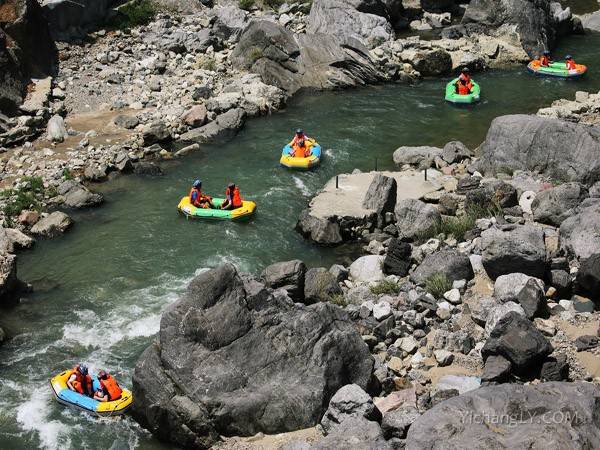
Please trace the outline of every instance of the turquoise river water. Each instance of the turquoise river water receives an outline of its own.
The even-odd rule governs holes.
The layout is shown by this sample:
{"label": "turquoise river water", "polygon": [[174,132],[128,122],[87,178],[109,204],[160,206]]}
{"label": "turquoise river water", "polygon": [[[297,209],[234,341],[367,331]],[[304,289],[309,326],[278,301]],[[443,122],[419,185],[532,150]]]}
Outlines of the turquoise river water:
{"label": "turquoise river water", "polygon": [[[161,311],[175,299],[197,270],[230,261],[243,270],[256,273],[272,262],[301,257],[310,266],[327,266],[337,261],[347,261],[349,249],[321,249],[308,243],[294,231],[295,221],[311,196],[333,175],[358,169],[373,170],[376,159],[379,169],[392,169],[392,152],[401,145],[441,145],[457,138],[472,148],[481,143],[493,117],[511,113],[531,113],[559,98],[572,98],[577,90],[600,91],[600,34],[565,39],[556,54],[573,53],[578,61],[591,66],[588,76],[575,82],[535,78],[523,69],[476,74],[483,90],[483,102],[471,108],[456,108],[443,102],[444,80],[426,80],[414,86],[386,85],[348,91],[300,95],[291,101],[285,111],[250,121],[233,141],[220,147],[207,147],[189,157],[163,165],[166,176],[152,179],[129,176],[93,187],[106,195],[106,204],[98,209],[73,214],[77,224],[62,237],[36,243],[35,249],[19,254],[19,276],[36,288],[16,307],[1,312],[0,324],[11,338],[0,348],[0,449],[60,448],[113,449],[131,448],[166,449],[128,417],[100,419],[57,405],[52,397],[48,382],[51,376],[84,360],[94,369],[109,368],[125,386],[129,386],[136,359],[158,331]],[[252,222],[240,224],[224,222],[190,222],[177,214],[176,205],[195,178],[202,178],[207,192],[219,195],[229,180],[236,180],[244,196],[257,202],[259,212]],[[317,171],[302,173],[290,172],[278,167],[279,150],[298,126],[317,138],[325,150],[324,162]]]}

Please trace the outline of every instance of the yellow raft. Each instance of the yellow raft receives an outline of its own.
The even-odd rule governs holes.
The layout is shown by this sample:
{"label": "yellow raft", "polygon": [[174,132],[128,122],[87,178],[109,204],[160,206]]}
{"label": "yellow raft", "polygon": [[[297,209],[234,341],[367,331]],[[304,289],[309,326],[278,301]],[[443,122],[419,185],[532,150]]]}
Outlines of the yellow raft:
{"label": "yellow raft", "polygon": [[214,198],[212,199],[215,209],[211,209],[197,208],[191,204],[189,196],[187,196],[182,198],[177,207],[179,211],[189,218],[202,219],[230,220],[237,221],[248,219],[255,213],[256,207],[256,203],[252,201],[242,201],[242,207],[231,210],[223,210],[219,209],[220,205],[224,202],[224,199]]}
{"label": "yellow raft", "polygon": [[306,157],[294,157],[290,155],[292,148],[290,144],[287,145],[283,148],[280,160],[280,164],[285,167],[292,169],[308,170],[319,165],[321,158],[321,148],[319,144],[315,142],[308,141],[311,152],[310,156]]}
{"label": "yellow raft", "polygon": [[[126,389],[122,389],[122,395],[118,400],[103,402],[97,401],[92,398],[71,390],[67,386],[67,381],[73,370],[67,370],[51,378],[50,383],[55,397],[58,402],[64,405],[73,407],[102,416],[107,416],[120,415],[126,412],[133,403],[133,397],[132,392]],[[94,392],[100,387],[98,379],[92,376]]]}

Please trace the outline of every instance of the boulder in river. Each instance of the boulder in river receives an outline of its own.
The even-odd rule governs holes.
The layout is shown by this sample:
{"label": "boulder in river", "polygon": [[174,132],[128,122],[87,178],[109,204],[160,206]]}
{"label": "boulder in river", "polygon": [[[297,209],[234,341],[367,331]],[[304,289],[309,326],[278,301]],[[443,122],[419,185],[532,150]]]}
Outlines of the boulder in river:
{"label": "boulder in river", "polygon": [[30,229],[31,233],[47,237],[52,237],[58,234],[64,233],[73,223],[72,219],[66,214],[60,211],[56,211],[41,219]]}
{"label": "boulder in river", "polygon": [[246,118],[246,114],[244,110],[240,108],[234,108],[217,116],[215,120],[199,128],[193,129],[181,135],[180,139],[185,142],[192,142],[202,144],[208,143],[213,144],[221,144],[228,141],[233,138],[242,127]]}
{"label": "boulder in river", "polygon": [[270,294],[262,284],[248,277],[240,277],[233,265],[225,265],[201,274],[194,278],[181,298],[167,308],[162,317],[158,344],[149,346],[137,362],[133,378],[134,418],[159,438],[181,447],[198,449],[210,447],[220,436],[249,436],[261,432],[272,434],[314,426],[321,418],[331,397],[345,384],[354,383],[365,390],[369,382],[374,363],[367,347],[343,310],[326,302],[308,306],[295,304],[286,296]]}
{"label": "boulder in river", "polygon": [[260,276],[267,286],[273,289],[283,288],[288,294],[291,299],[297,302],[303,301],[304,297],[306,267],[303,261],[297,260],[290,260],[292,261],[278,262],[266,267]]}
{"label": "boulder in river", "polygon": [[442,448],[465,449],[512,449],[535,448],[542,442],[556,449],[577,450],[584,448],[594,448],[600,440],[600,430],[596,425],[600,400],[600,387],[591,383],[550,382],[533,385],[507,384],[483,387],[440,403],[426,412],[413,423],[407,435],[406,450],[438,449]]}
{"label": "boulder in river", "polygon": [[[508,115],[493,119],[485,141],[480,148],[481,156],[479,163],[480,168],[485,171],[498,172],[506,169],[535,171],[563,181],[579,181],[589,185],[600,180],[600,160],[596,157],[600,151],[600,127],[589,126],[559,120],[527,115]],[[565,151],[566,147],[571,151]]]}
{"label": "boulder in river", "polygon": [[58,186],[57,193],[64,198],[64,204],[70,208],[74,208],[76,209],[96,206],[102,203],[104,199],[102,195],[98,193],[94,193],[88,190],[87,188],[73,180],[66,180]]}

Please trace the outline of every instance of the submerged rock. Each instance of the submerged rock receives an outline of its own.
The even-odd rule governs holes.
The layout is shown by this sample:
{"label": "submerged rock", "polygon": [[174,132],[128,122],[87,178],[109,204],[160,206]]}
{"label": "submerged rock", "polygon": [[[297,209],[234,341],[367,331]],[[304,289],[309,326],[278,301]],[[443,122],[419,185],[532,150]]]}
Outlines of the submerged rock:
{"label": "submerged rock", "polygon": [[314,426],[321,418],[331,397],[345,384],[354,383],[365,390],[370,379],[374,362],[367,347],[343,310],[327,303],[319,303],[309,306],[295,305],[286,297],[270,295],[262,284],[250,279],[243,280],[232,265],[225,265],[196,276],[179,300],[167,308],[162,317],[158,344],[149,346],[137,362],[133,378],[134,418],[159,438],[185,448],[205,448],[215,443],[219,436],[247,436],[262,432],[271,434]]}

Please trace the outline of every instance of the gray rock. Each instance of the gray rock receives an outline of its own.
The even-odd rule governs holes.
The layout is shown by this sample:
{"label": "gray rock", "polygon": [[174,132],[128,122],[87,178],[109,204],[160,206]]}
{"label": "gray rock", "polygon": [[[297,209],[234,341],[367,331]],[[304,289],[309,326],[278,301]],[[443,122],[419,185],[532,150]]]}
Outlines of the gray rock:
{"label": "gray rock", "polygon": [[137,175],[154,177],[158,176],[162,176],[164,174],[160,166],[152,162],[146,161],[141,161],[133,164],[133,172]]}
{"label": "gray rock", "polygon": [[429,77],[444,75],[449,73],[452,69],[452,59],[450,55],[447,51],[437,48],[439,49],[427,50],[418,50],[411,62],[413,66],[422,76]]}
{"label": "gray rock", "polygon": [[385,437],[387,440],[394,438],[404,439],[410,426],[417,420],[420,414],[416,407],[408,405],[388,412],[384,415],[381,423],[381,427]]}
{"label": "gray rock", "polygon": [[508,380],[510,375],[511,365],[510,361],[499,355],[487,357],[484,368],[482,376],[482,381],[487,382],[495,382],[502,383]]}
{"label": "gray rock", "polygon": [[383,279],[384,275],[382,269],[384,257],[376,255],[368,255],[359,258],[352,263],[349,268],[350,275],[354,281],[365,282],[378,281]]}
{"label": "gray rock", "polygon": [[71,218],[63,212],[56,211],[41,219],[30,229],[31,233],[47,237],[52,237],[58,234],[64,233],[72,224],[73,222]]}
{"label": "gray rock", "polygon": [[333,429],[348,419],[357,417],[376,422],[380,422],[382,418],[381,412],[374,404],[372,398],[359,386],[354,383],[341,387],[331,399],[327,410],[321,421],[321,425],[326,435],[331,433]]}
{"label": "gray rock", "polygon": [[306,268],[305,264],[299,260],[290,260],[292,261],[280,262],[271,265],[265,268],[261,275],[262,279],[268,287],[275,289],[284,288],[287,292],[291,299],[297,302],[302,302],[304,299]]}
{"label": "gray rock", "polygon": [[332,34],[343,41],[353,37],[369,47],[374,47],[394,38],[392,27],[387,18],[387,13],[384,3],[378,0],[314,0],[308,20],[308,32],[315,33]]}
{"label": "gray rock", "polygon": [[431,205],[415,199],[403,199],[398,202],[395,208],[396,223],[399,233],[404,237],[410,239],[414,239],[420,234],[438,225],[441,221],[441,216],[437,209]]}
{"label": "gray rock", "polygon": [[158,345],[150,345],[137,362],[133,378],[133,394],[136,399],[133,409],[135,419],[159,438],[180,447],[194,449],[207,448],[216,443],[219,435],[251,436],[259,432],[272,434],[314,426],[321,418],[331,397],[344,384],[353,383],[364,389],[372,376],[373,362],[367,347],[343,310],[323,302],[310,306],[293,304],[286,296],[270,294],[263,285],[249,278],[242,279],[232,265],[225,265],[195,277],[181,298],[167,308],[162,317]]}
{"label": "gray rock", "polygon": [[367,420],[363,418],[355,417],[344,421],[332,431],[329,435],[310,446],[310,450],[337,450],[341,449],[364,450],[390,450],[393,448],[385,439],[380,425],[376,422]]}
{"label": "gray rock", "polygon": [[[556,448],[571,450],[594,447],[600,440],[600,432],[595,424],[600,387],[590,383],[566,383],[554,382],[535,385],[504,384],[497,386],[487,386],[450,399],[438,405],[426,412],[413,423],[408,432],[406,450],[439,449],[445,448],[460,449],[512,449],[535,448],[541,442]],[[551,426],[540,426],[540,422],[550,417],[563,417],[567,411],[578,420],[554,420]],[[505,418],[501,433],[489,426],[488,417]]]}
{"label": "gray rock", "polygon": [[382,220],[386,212],[393,212],[396,204],[397,190],[397,185],[396,180],[392,177],[388,177],[378,173],[374,177],[365,195],[362,206],[367,209],[375,211]]}
{"label": "gray rock", "polygon": [[579,352],[582,351],[590,350],[597,347],[600,342],[598,336],[584,335],[585,336],[580,336],[576,338],[574,343],[577,351]]}
{"label": "gray rock", "polygon": [[[443,150],[436,147],[420,146],[418,147],[399,147],[393,154],[393,160],[396,165],[400,166],[407,164],[417,166],[425,165],[428,167],[432,165],[436,157],[441,157]],[[424,163],[428,161],[428,165]]]}
{"label": "gray rock", "polygon": [[330,267],[329,271],[337,282],[341,282],[347,279],[350,271],[343,266],[339,264],[335,264]]}
{"label": "gray rock", "polygon": [[212,9],[215,15],[215,21],[213,25],[213,32],[219,37],[224,40],[232,39],[237,40],[248,23],[248,12],[245,11],[234,5],[231,5]]}
{"label": "gray rock", "polygon": [[224,143],[232,139],[243,126],[246,116],[245,111],[240,108],[236,108],[219,115],[215,120],[199,128],[194,129],[181,135],[180,139],[185,142],[220,144]]}
{"label": "gray rock", "polygon": [[118,126],[122,128],[128,129],[132,129],[136,127],[139,123],[139,119],[135,116],[124,115],[122,114],[117,116],[113,119],[113,123]]}
{"label": "gray rock", "polygon": [[579,183],[567,183],[538,193],[532,204],[532,208],[534,220],[538,222],[552,225],[557,227],[561,225],[563,221],[575,214],[576,210],[579,205],[587,195],[587,189]]}
{"label": "gray rock", "polygon": [[536,377],[535,369],[539,369],[541,363],[553,350],[552,345],[531,322],[516,312],[510,312],[501,318],[490,334],[490,336],[481,351],[484,360],[493,355],[499,355],[511,362],[513,371],[517,374],[523,376]]}
{"label": "gray rock", "polygon": [[334,275],[324,268],[311,268],[306,271],[304,290],[304,304],[310,304],[318,302],[330,301],[334,296],[342,294],[342,291]]}
{"label": "gray rock", "polygon": [[473,207],[486,208],[492,211],[502,208],[510,208],[517,205],[518,202],[516,189],[510,184],[500,180],[488,180],[480,184],[477,188],[469,189],[466,193],[465,209],[468,209]]}
{"label": "gray rock", "polygon": [[582,259],[588,258],[594,254],[600,253],[600,204],[592,204],[585,207],[577,214],[564,220],[560,227],[560,242],[561,248],[570,254]]}
{"label": "gray rock", "polygon": [[600,300],[600,254],[594,254],[583,261],[577,274],[576,285],[576,290],[585,295],[589,295],[597,304]]}
{"label": "gray rock", "polygon": [[496,278],[494,285],[494,297],[498,299],[501,302],[506,302],[511,301],[516,302],[519,294],[530,280],[534,280],[539,288],[544,292],[544,282],[540,279],[521,273],[509,273],[511,274],[502,275]]}
{"label": "gray rock", "polygon": [[52,142],[62,143],[68,136],[68,133],[63,119],[60,115],[55,115],[48,121],[47,128],[47,139]]}
{"label": "gray rock", "polygon": [[461,142],[457,141],[451,141],[445,145],[442,151],[441,156],[443,160],[450,164],[463,161],[463,160],[472,156],[472,152]]}
{"label": "gray rock", "polygon": [[[481,147],[481,158],[479,163],[482,170],[497,172],[507,168],[515,170],[525,170],[539,172],[561,180],[580,181],[589,185],[600,180],[600,162],[595,157],[600,151],[600,128],[553,119],[524,115],[511,115],[495,118],[491,125],[485,141]],[[565,152],[564,148],[571,148],[570,152]]]}
{"label": "gray rock", "polygon": [[516,226],[512,230],[502,231],[496,228],[489,229],[481,233],[482,261],[488,275],[493,279],[506,274],[517,272],[543,279],[545,271],[546,259],[546,249],[543,230],[539,226],[530,225]]}
{"label": "gray rock", "polygon": [[428,255],[411,275],[411,280],[418,284],[423,285],[430,276],[437,274],[445,274],[449,281],[466,280],[472,279],[474,275],[469,257],[453,249],[446,249],[441,251]]}
{"label": "gray rock", "polygon": [[205,124],[207,120],[207,114],[208,114],[206,106],[203,104],[201,105],[194,105],[184,113],[181,117],[182,121],[187,125],[194,128],[199,127]]}
{"label": "gray rock", "polygon": [[342,243],[343,241],[339,224],[332,218],[318,218],[310,214],[310,210],[305,208],[301,213],[298,221],[296,225],[296,230],[304,236],[319,244],[326,245],[336,245]]}
{"label": "gray rock", "polygon": [[521,290],[517,296],[517,301],[523,308],[528,319],[532,320],[536,317],[541,317],[547,315],[547,303],[544,289],[540,288],[539,283],[535,280],[532,279],[527,282],[525,286]]}
{"label": "gray rock", "polygon": [[491,309],[487,312],[485,324],[485,331],[489,336],[500,320],[508,314],[513,312],[525,317],[526,314],[522,306],[514,302],[510,301],[508,302],[499,304],[491,307]]}
{"label": "gray rock", "polygon": [[154,121],[145,125],[142,131],[142,135],[144,143],[144,146],[149,146],[156,143],[161,142],[165,142],[171,139],[171,135],[165,123],[159,120]]}
{"label": "gray rock", "polygon": [[567,381],[569,372],[569,365],[565,355],[560,354],[553,357],[548,357],[544,362],[541,369],[540,374],[540,379],[543,381]]}
{"label": "gray rock", "polygon": [[12,254],[1,253],[0,256],[0,305],[6,306],[8,304],[14,303],[16,293],[18,293],[22,286],[21,282],[17,277],[17,257]]}
{"label": "gray rock", "polygon": [[481,326],[485,326],[491,311],[496,307],[499,306],[499,302],[495,298],[491,297],[485,297],[477,301],[470,304],[470,313],[472,320],[476,323]]}
{"label": "gray rock", "polygon": [[78,0],[76,3],[68,0],[50,0],[43,3],[44,14],[48,21],[53,36],[58,39],[66,39],[77,38],[85,36],[85,30],[90,27],[103,25],[109,14],[110,8],[110,0]]}
{"label": "gray rock", "polygon": [[68,207],[77,209],[96,206],[97,206],[105,200],[101,194],[90,192],[87,188],[73,180],[67,180],[60,185],[57,189],[58,194],[64,196],[64,204]]}
{"label": "gray rock", "polygon": [[583,27],[595,31],[600,31],[600,10],[592,13],[583,15],[581,18]]}

